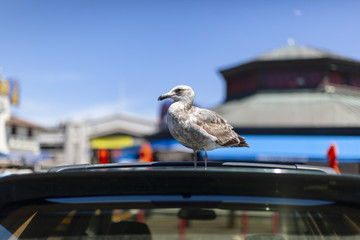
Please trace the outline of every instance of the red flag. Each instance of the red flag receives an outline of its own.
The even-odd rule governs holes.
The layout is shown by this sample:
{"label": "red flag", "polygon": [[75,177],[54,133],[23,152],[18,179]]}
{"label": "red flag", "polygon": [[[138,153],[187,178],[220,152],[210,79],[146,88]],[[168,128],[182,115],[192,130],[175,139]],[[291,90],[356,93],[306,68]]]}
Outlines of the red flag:
{"label": "red flag", "polygon": [[337,148],[335,143],[332,143],[327,153],[328,161],[328,165],[336,171],[339,175],[341,174],[339,169],[338,166],[337,154],[338,154]]}
{"label": "red flag", "polygon": [[153,151],[150,143],[146,142],[141,146],[140,151],[140,162],[152,162],[153,160]]}

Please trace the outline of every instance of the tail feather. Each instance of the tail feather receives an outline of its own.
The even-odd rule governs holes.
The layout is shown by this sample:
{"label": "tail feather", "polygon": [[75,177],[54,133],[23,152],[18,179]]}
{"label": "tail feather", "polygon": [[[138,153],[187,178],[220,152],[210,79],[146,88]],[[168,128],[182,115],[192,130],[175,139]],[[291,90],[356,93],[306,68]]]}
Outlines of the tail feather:
{"label": "tail feather", "polygon": [[245,138],[239,135],[238,136],[238,137],[240,141],[240,143],[235,147],[246,147],[250,148],[250,146],[245,140]]}
{"label": "tail feather", "polygon": [[216,141],[217,144],[223,147],[250,147],[248,143],[245,140],[245,138],[239,135],[236,136],[236,135],[231,138],[227,140],[229,141],[224,142]]}

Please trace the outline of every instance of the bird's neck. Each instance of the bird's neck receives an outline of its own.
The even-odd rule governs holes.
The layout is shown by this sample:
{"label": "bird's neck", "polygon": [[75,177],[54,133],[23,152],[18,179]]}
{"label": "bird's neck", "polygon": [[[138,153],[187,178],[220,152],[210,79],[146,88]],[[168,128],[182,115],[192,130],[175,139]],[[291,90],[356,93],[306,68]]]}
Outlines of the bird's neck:
{"label": "bird's neck", "polygon": [[175,109],[179,111],[188,111],[192,106],[192,102],[182,101],[174,101],[172,105],[173,109]]}

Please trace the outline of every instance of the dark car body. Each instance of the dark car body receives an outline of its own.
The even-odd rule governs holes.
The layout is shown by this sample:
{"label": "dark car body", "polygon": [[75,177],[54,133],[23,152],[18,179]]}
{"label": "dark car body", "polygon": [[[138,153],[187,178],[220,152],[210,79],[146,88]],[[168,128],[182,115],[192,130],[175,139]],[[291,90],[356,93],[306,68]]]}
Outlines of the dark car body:
{"label": "dark car body", "polygon": [[0,179],[0,239],[195,239],[358,239],[360,235],[360,178],[356,176],[339,176],[332,169],[302,165],[287,165],[244,163],[224,163],[210,162],[207,170],[201,167],[194,169],[191,162],[182,163],[152,163],[60,166],[45,173],[11,176]]}

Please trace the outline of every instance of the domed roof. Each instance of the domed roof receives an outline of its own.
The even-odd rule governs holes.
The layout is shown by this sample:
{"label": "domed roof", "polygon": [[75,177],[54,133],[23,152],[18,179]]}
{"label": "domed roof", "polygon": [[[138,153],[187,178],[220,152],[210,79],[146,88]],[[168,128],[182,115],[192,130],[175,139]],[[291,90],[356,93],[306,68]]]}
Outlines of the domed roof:
{"label": "domed roof", "polygon": [[317,59],[328,58],[348,61],[355,61],[355,60],[338,55],[330,52],[309,47],[303,46],[298,46],[294,45],[296,46],[287,46],[275,49],[271,51],[261,55],[252,60],[253,61],[267,61],[290,60],[313,59]]}

